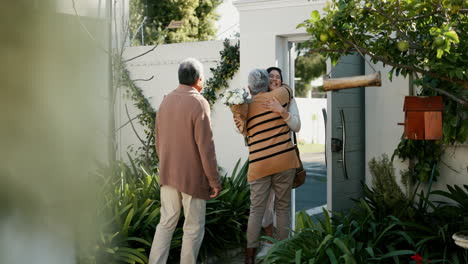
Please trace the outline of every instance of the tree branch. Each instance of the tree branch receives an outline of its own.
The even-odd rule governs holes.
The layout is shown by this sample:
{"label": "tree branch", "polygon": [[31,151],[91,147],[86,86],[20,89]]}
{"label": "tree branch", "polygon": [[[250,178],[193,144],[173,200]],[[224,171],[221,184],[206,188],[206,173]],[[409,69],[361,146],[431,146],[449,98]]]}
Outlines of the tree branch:
{"label": "tree branch", "polygon": [[422,86],[425,88],[431,89],[436,91],[447,96],[448,97],[452,99],[458,103],[462,105],[468,105],[468,102],[460,98],[458,98],[454,95],[446,91],[439,88],[432,87],[428,86]]}
{"label": "tree branch", "polygon": [[146,144],[145,143],[141,138],[137,132],[134,126],[131,118],[130,117],[128,110],[127,104],[125,104],[126,113],[132,128],[135,134],[139,140],[142,144],[142,145],[146,147]]}
{"label": "tree branch", "polygon": [[349,49],[344,50],[330,49],[311,49],[307,52],[310,53],[319,53],[323,52],[336,53],[346,53],[350,51]]}
{"label": "tree branch", "polygon": [[125,63],[133,60],[143,56],[155,50],[157,46],[158,45],[154,45],[154,47],[147,51],[143,53],[132,58],[128,59],[124,61],[123,62]]}
{"label": "tree branch", "polygon": [[142,114],[140,114],[131,119],[121,126],[114,131],[116,132],[118,131],[127,125],[132,121],[140,117]]}
{"label": "tree branch", "polygon": [[[431,87],[423,84],[424,89],[425,88],[434,90],[442,94],[443,94],[452,99],[456,102],[463,105],[467,105],[467,102],[463,99],[461,99],[457,97],[451,93],[439,88]],[[420,79],[419,75],[415,72],[414,75],[416,79]]]}
{"label": "tree branch", "polygon": [[80,25],[83,29],[89,36],[98,46],[99,48],[107,54],[109,54],[109,50],[108,52],[104,47],[103,48],[100,44],[90,32],[87,28],[82,22],[80,18],[80,16],[76,8],[76,5],[75,0],[72,0],[72,6],[75,13],[77,19]]}
{"label": "tree branch", "polygon": [[403,32],[397,25],[397,21],[395,20],[381,9],[376,9],[368,8],[368,10],[373,12],[379,14],[388,20],[398,35],[402,38],[409,42],[412,48],[423,48],[418,44],[413,41],[413,40],[408,37],[408,35]]}
{"label": "tree branch", "polygon": [[154,75],[149,78],[145,79],[137,79],[131,80],[135,82],[138,81],[149,81],[153,79],[154,77]]}
{"label": "tree branch", "polygon": [[397,19],[396,21],[403,22],[408,22],[414,20],[418,20],[422,18],[425,18],[430,17],[438,13],[439,11],[438,9],[428,14],[416,16],[404,18]]}
{"label": "tree branch", "polygon": [[[363,53],[368,55],[375,60],[383,62],[385,64],[395,67],[400,68],[419,73],[435,78],[448,81],[454,83],[462,85],[464,89],[468,89],[468,80],[457,79],[444,76],[413,66],[397,63],[394,62],[383,57],[377,55],[363,47],[359,46],[359,50]],[[337,36],[341,39],[346,43],[352,46],[357,45],[348,39],[344,37],[341,33],[335,30]]]}

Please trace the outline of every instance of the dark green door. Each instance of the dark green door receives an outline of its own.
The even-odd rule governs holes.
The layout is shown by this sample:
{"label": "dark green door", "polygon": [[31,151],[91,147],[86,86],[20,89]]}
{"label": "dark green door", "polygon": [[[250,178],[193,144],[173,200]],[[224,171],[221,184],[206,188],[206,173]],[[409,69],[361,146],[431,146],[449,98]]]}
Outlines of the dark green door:
{"label": "dark green door", "polygon": [[[327,110],[328,115],[327,126],[326,150],[327,160],[327,209],[334,211],[341,211],[351,208],[354,204],[352,200],[362,196],[362,183],[365,179],[365,89],[362,87],[330,92],[328,93]],[[360,55],[351,55],[343,57],[332,71],[332,78],[346,77],[351,76],[364,75],[364,61]]]}

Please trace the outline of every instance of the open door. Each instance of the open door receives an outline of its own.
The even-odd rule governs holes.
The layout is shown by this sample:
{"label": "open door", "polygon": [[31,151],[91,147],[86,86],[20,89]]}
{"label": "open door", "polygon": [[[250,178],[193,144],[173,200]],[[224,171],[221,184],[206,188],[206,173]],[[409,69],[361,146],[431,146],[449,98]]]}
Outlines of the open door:
{"label": "open door", "polygon": [[[363,192],[362,187],[362,183],[365,178],[365,91],[364,87],[328,92],[327,98],[327,113],[326,146],[327,168],[327,209],[333,211],[342,211],[353,207],[354,203],[352,200],[361,197]],[[356,55],[350,55],[341,58],[340,62],[333,68],[332,73],[333,78],[364,75],[364,59],[358,54]]]}
{"label": "open door", "polygon": [[[296,104],[298,108],[301,121],[301,127],[300,131],[296,133],[298,145],[302,162],[307,175],[305,183],[300,187],[292,191],[291,207],[292,225],[295,228],[295,215],[300,211],[304,211],[312,216],[321,214],[324,207],[326,207],[327,192],[325,157],[325,127],[322,114],[322,108],[326,108],[327,102],[326,98],[326,93],[321,91],[320,86],[320,80],[314,74],[320,75],[320,69],[326,73],[326,66],[322,56],[310,53],[306,45],[300,45],[304,40],[298,39],[295,41],[288,39],[288,67],[284,67],[287,74],[287,82],[293,90]],[[309,72],[315,72],[312,76]]]}

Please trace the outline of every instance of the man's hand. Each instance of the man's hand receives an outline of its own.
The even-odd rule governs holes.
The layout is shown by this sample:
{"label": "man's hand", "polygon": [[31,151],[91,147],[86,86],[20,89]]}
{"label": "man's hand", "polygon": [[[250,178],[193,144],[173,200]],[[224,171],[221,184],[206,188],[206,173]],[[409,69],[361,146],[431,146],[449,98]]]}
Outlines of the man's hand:
{"label": "man's hand", "polygon": [[214,198],[218,196],[221,190],[221,188],[220,188],[214,187],[216,188],[212,188],[212,195],[211,193],[210,198]]}

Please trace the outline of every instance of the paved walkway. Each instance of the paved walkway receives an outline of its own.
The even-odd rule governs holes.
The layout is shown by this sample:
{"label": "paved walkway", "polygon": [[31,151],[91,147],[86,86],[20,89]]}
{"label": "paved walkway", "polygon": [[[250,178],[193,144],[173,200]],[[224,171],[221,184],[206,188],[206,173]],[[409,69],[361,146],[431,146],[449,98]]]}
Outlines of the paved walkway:
{"label": "paved walkway", "polygon": [[326,187],[327,183],[325,161],[325,156],[323,152],[319,153],[307,153],[301,154],[301,158],[303,162],[304,167],[306,171],[307,175],[306,181],[303,186],[296,189],[296,211],[307,210],[312,210],[326,204]]}

